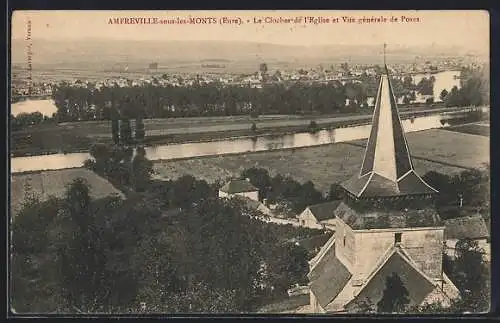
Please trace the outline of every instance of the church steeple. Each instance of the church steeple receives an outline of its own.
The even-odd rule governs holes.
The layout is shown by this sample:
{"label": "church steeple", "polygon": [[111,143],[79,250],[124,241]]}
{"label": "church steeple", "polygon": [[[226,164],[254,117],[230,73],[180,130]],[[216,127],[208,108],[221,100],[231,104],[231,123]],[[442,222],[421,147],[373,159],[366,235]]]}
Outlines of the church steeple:
{"label": "church steeple", "polygon": [[[380,80],[372,122],[372,126],[360,172],[351,179],[341,184],[345,189],[356,198],[411,195],[426,195],[438,192],[425,182],[414,170],[406,138],[399,115],[396,101],[390,80],[388,68],[385,64]],[[384,45],[384,64],[385,62],[385,43]]]}

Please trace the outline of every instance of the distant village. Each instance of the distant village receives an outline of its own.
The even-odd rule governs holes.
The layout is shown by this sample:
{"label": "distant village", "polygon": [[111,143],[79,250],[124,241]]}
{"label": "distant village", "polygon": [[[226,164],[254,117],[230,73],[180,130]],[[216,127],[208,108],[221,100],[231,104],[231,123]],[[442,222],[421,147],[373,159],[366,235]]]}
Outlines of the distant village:
{"label": "distant village", "polygon": [[[363,77],[372,77],[380,74],[380,65],[351,64],[347,62],[328,66],[321,64],[314,68],[306,69],[302,68],[292,69],[275,69],[269,64],[262,63],[259,69],[258,65],[255,72],[250,74],[239,74],[226,72],[226,64],[200,64],[199,73],[163,73],[161,65],[155,62],[150,64],[141,71],[130,70],[126,64],[119,64],[119,68],[113,68],[109,74],[117,74],[121,76],[114,76],[95,81],[79,78],[48,82],[32,82],[31,88],[26,80],[26,73],[21,66],[18,71],[13,73],[12,82],[12,99],[19,100],[26,96],[47,96],[51,95],[54,87],[61,82],[65,82],[75,87],[94,88],[99,89],[103,87],[134,87],[151,86],[164,87],[169,86],[180,87],[191,86],[195,84],[206,84],[217,83],[223,86],[246,86],[254,88],[262,88],[263,73],[269,73],[266,83],[288,83],[293,82],[310,83],[321,83],[326,84],[333,81],[339,81],[344,85],[349,82],[356,83],[363,83]],[[478,67],[479,63],[472,57],[454,57],[435,59],[431,61],[416,56],[415,62],[410,64],[395,64],[390,67],[391,75],[397,79],[402,79],[406,76],[420,75],[430,75],[445,71],[458,71],[465,67],[472,68]]]}

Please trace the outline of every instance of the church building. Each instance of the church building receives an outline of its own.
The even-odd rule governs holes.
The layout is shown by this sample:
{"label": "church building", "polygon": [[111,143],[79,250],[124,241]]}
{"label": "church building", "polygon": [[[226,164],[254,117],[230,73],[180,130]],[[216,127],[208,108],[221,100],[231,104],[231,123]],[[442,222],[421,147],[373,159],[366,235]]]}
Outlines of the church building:
{"label": "church building", "polygon": [[344,199],[333,212],[336,218],[336,231],[309,264],[310,296],[310,313],[343,313],[358,312],[366,301],[377,309],[377,304],[384,294],[387,277],[397,274],[408,292],[409,306],[421,305],[438,301],[446,306],[453,299],[459,297],[459,291],[443,271],[444,226],[433,205],[433,198],[438,192],[428,184],[415,172],[406,138],[401,122],[387,67],[381,76],[375,104],[371,130],[360,171],[342,184],[345,194]]}

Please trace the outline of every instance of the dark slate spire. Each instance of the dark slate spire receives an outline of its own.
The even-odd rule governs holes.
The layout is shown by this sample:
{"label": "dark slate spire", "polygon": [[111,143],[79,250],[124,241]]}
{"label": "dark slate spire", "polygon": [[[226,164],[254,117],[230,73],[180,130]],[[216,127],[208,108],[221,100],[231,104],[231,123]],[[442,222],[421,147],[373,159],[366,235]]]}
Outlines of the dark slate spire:
{"label": "dark slate spire", "polygon": [[[413,195],[425,195],[438,192],[426,183],[415,173],[403,127],[400,120],[396,102],[386,65],[384,65],[384,72],[381,76],[377,95],[370,136],[367,145],[360,173],[342,184],[347,191],[358,198],[367,197]],[[384,45],[384,62],[385,60],[385,43]]]}

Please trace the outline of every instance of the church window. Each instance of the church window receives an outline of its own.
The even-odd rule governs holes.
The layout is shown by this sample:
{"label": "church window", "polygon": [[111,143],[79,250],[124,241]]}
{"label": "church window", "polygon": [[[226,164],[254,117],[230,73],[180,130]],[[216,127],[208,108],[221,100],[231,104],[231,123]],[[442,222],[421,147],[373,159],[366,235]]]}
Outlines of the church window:
{"label": "church window", "polygon": [[394,239],[395,244],[397,244],[401,243],[402,233],[395,233],[395,241]]}

